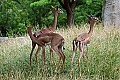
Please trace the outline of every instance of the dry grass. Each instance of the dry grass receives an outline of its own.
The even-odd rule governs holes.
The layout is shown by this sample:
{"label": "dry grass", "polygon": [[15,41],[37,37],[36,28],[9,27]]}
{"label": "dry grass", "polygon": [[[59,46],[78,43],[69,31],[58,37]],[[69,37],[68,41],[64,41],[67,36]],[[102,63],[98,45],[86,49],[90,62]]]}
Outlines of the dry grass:
{"label": "dry grass", "polygon": [[[69,73],[70,65],[70,61],[72,54],[72,41],[75,37],[84,32],[88,32],[89,28],[89,26],[87,25],[83,25],[79,26],[76,26],[76,28],[64,29],[60,29],[56,30],[56,32],[62,35],[65,39],[65,48],[64,52],[66,56],[65,69],[63,73],[60,72],[60,68],[58,71],[55,76],[53,76],[54,66],[52,63],[51,65],[49,60],[50,58],[48,47],[46,49],[47,58],[46,69],[46,73],[44,74],[42,74],[42,64],[41,57],[39,57],[39,65],[35,64],[35,56],[33,55],[32,65],[30,67],[29,62],[29,56],[31,48],[31,42],[29,38],[21,39],[11,39],[7,41],[3,42],[0,42],[0,80],[69,80],[71,79],[78,80],[119,80],[120,78],[120,53],[120,28],[113,28],[105,29],[100,26],[101,25],[97,25],[94,27],[94,31],[92,36],[91,41],[89,48],[89,52],[88,57],[89,57],[89,61],[88,65],[85,57],[81,59],[81,61],[80,68],[77,67],[77,61],[79,53],[79,51],[77,51],[77,52],[74,63],[73,64],[73,78],[70,78]],[[54,57],[57,62],[58,57],[55,53]],[[39,56],[41,55],[40,53]]]}

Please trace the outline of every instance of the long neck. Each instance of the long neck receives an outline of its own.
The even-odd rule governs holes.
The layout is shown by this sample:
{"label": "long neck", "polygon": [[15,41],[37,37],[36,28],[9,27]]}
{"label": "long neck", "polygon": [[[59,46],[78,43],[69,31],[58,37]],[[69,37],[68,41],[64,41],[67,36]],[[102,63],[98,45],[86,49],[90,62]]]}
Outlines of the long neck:
{"label": "long neck", "polygon": [[56,12],[54,12],[54,21],[51,28],[52,31],[55,31],[57,23],[57,19],[58,13]]}
{"label": "long neck", "polygon": [[90,24],[90,29],[88,33],[90,36],[92,35],[93,31],[93,27],[95,22],[93,21],[91,21]]}
{"label": "long neck", "polygon": [[32,28],[30,27],[28,27],[28,33],[32,41],[35,42],[37,41],[35,37],[33,36],[32,32]]}

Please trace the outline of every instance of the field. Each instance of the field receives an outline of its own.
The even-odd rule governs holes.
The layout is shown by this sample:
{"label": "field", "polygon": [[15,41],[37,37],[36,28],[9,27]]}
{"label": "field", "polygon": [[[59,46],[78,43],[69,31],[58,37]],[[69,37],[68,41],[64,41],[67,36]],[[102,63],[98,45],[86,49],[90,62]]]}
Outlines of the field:
{"label": "field", "polygon": [[[0,80],[120,80],[120,28],[113,28],[105,29],[99,25],[96,25],[94,28],[93,34],[91,40],[91,42],[89,46],[88,55],[88,63],[86,60],[85,53],[81,60],[81,63],[79,69],[77,66],[77,60],[79,55],[79,51],[77,51],[73,64],[73,70],[72,77],[70,77],[70,64],[72,53],[72,40],[81,33],[84,32],[88,32],[89,28],[89,26],[87,25],[82,25],[80,26],[76,26],[76,28],[64,29],[60,29],[56,30],[56,32],[61,34],[65,39],[65,43],[64,47],[65,47],[64,53],[66,57],[65,66],[64,72],[61,72],[61,64],[60,66],[57,72],[57,73],[54,74],[54,71],[55,67],[50,61],[50,57],[49,48],[47,45],[46,50],[46,73],[43,74],[42,71],[42,66],[41,51],[39,54],[39,61],[38,66],[35,62],[35,50],[32,59],[32,64],[30,67],[29,60],[29,56],[31,49],[31,41],[29,37],[27,37],[24,39],[12,39],[5,41],[0,42]],[[54,59],[57,63],[58,60],[58,58],[57,54],[54,54]]]}

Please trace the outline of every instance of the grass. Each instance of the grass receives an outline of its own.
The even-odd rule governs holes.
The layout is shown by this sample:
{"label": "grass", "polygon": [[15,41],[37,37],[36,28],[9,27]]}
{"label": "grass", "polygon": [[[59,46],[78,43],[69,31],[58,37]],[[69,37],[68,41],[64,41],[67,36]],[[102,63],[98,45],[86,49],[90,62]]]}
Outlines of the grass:
{"label": "grass", "polygon": [[[86,60],[85,53],[81,61],[81,63],[79,69],[77,66],[77,60],[79,55],[79,51],[78,50],[73,63],[73,74],[72,72],[73,77],[71,78],[69,72],[70,74],[70,62],[72,54],[72,40],[81,33],[86,32],[90,29],[89,28],[88,25],[82,27],[76,26],[76,28],[71,29],[62,29],[56,30],[56,32],[62,35],[65,39],[65,43],[64,47],[65,47],[64,53],[66,57],[64,73],[61,73],[61,67],[59,67],[58,72],[53,77],[53,72],[55,68],[53,64],[51,64],[49,59],[50,59],[49,49],[47,46],[46,51],[46,73],[43,74],[42,71],[42,66],[41,51],[39,54],[39,62],[38,66],[35,62],[35,57],[33,53],[32,65],[30,67],[29,62],[29,56],[31,49],[31,42],[29,38],[28,38],[25,40],[17,40],[17,39],[5,41],[6,42],[0,42],[0,80],[73,80],[71,79],[76,80],[119,80],[120,78],[120,33],[120,28],[113,28],[105,29],[100,26],[101,25],[96,25],[94,29],[93,36],[92,34],[91,42],[89,46],[89,50],[88,55],[89,59],[88,64]],[[56,62],[58,61],[58,57],[55,53],[54,55],[54,58]]]}

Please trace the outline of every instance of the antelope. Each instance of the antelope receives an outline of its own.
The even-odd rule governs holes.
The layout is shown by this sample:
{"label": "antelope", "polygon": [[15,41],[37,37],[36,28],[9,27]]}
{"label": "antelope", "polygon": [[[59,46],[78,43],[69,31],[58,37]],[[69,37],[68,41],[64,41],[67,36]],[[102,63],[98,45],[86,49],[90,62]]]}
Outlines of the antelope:
{"label": "antelope", "polygon": [[46,63],[45,58],[46,60],[45,53],[45,47],[48,43],[50,45],[51,49],[55,51],[58,55],[60,59],[59,60],[58,64],[56,66],[55,72],[59,66],[61,60],[62,58],[62,71],[64,68],[65,56],[62,50],[64,43],[64,38],[60,35],[56,33],[45,33],[38,36],[40,37],[37,37],[33,36],[32,31],[33,27],[29,27],[26,23],[25,25],[27,27],[28,33],[32,41],[33,42],[38,45],[38,49],[36,53],[36,62],[38,62],[38,54],[41,48],[43,49],[42,54],[43,63],[43,67],[42,68],[44,72],[45,70],[45,65]]}
{"label": "antelope", "polygon": [[[59,9],[57,5],[56,9],[54,6],[50,6],[54,9],[54,21],[52,25],[48,28],[44,29],[38,31],[33,34],[35,38],[36,37],[40,37],[39,36],[45,33],[53,33],[55,31],[57,23],[57,17],[59,13],[63,13],[63,12],[60,8]],[[36,46],[36,42],[35,44],[32,40],[32,49],[30,55],[30,64],[31,66],[32,54]],[[50,53],[51,57],[50,58],[52,62],[53,55],[52,53],[53,53],[52,49],[50,47]],[[39,49],[38,47],[37,52]]]}
{"label": "antelope", "polygon": [[70,70],[72,71],[72,65],[75,55],[77,48],[79,48],[80,54],[79,58],[78,59],[78,68],[80,65],[80,59],[81,59],[84,52],[84,49],[85,45],[87,49],[86,56],[88,61],[88,44],[90,43],[90,39],[93,32],[93,29],[95,22],[101,22],[98,18],[91,15],[88,15],[88,21],[90,25],[90,29],[88,33],[83,33],[81,34],[73,40],[73,52],[70,66]]}

